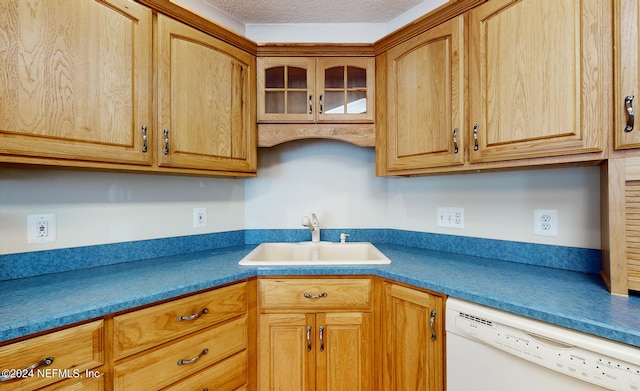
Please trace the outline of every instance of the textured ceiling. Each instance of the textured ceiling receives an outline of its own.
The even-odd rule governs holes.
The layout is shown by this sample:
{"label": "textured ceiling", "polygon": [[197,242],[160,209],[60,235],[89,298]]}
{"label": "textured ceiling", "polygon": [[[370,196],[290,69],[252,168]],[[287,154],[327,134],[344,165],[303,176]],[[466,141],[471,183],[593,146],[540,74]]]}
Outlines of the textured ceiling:
{"label": "textured ceiling", "polygon": [[246,24],[299,23],[386,23],[398,16],[423,2],[425,0],[204,0],[214,7]]}

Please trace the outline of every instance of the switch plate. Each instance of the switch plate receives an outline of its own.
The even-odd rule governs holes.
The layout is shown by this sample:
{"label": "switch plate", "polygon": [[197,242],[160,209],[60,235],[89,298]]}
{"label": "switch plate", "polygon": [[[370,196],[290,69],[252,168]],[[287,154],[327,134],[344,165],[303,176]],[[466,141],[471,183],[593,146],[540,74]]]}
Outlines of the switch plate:
{"label": "switch plate", "polygon": [[56,241],[56,214],[36,214],[36,215],[27,215],[27,243],[32,244],[50,242]]}
{"label": "switch plate", "polygon": [[194,208],[193,211],[193,228],[207,227],[207,208]]}
{"label": "switch plate", "polygon": [[456,228],[460,229],[464,228],[464,208],[454,207],[437,207],[437,223],[439,227]]}
{"label": "switch plate", "polygon": [[534,231],[535,235],[557,237],[558,235],[558,211],[550,209],[535,209],[534,212]]}

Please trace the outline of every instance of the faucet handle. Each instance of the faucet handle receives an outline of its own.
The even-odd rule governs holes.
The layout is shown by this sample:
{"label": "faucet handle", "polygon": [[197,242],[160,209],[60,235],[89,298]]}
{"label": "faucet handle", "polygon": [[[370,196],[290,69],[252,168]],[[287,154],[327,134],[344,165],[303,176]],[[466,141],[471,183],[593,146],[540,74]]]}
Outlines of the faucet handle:
{"label": "faucet handle", "polygon": [[345,233],[341,233],[340,236],[340,243],[346,243],[346,238],[351,236],[350,235],[350,234]]}

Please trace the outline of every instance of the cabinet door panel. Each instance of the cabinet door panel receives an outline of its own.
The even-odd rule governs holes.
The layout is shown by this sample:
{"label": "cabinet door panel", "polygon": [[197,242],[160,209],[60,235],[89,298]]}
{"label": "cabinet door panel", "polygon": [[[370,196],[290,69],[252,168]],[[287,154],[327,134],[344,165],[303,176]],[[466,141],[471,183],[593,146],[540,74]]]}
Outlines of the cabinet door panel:
{"label": "cabinet door panel", "polygon": [[252,56],[188,26],[163,16],[158,15],[158,59],[158,146],[159,166],[234,171],[255,171],[255,148],[254,126],[250,120],[251,101],[250,96],[253,62]]}
{"label": "cabinet door panel", "polygon": [[[383,385],[385,390],[398,390],[435,391],[444,389],[443,344],[443,325],[442,320],[444,316],[442,298],[420,291],[392,284],[385,284],[385,344],[384,367],[385,372]],[[431,340],[432,332],[430,322],[430,318],[432,310],[436,311],[433,328],[436,335],[436,341]]]}
{"label": "cabinet door panel", "polygon": [[640,65],[639,60],[640,38],[640,7],[637,0],[619,0],[615,2],[617,6],[615,17],[619,20],[616,33],[616,46],[621,49],[617,52],[617,59],[618,63],[616,67],[617,90],[615,96],[615,127],[614,136],[616,149],[640,148],[640,122],[634,119],[633,124],[633,129],[625,132],[629,119],[625,100],[626,96],[633,96],[632,107],[634,112],[638,112],[638,103],[640,99]]}
{"label": "cabinet door panel", "polygon": [[276,58],[261,58],[257,59],[258,77],[257,110],[258,121],[263,123],[274,122],[314,122],[315,114],[315,58],[278,57]]}
{"label": "cabinet door panel", "polygon": [[375,59],[371,58],[317,58],[316,78],[318,99],[317,116],[318,122],[373,122],[375,113]]}
{"label": "cabinet door panel", "polygon": [[151,82],[152,34],[151,11],[145,7],[128,1],[50,1],[5,1],[0,4],[0,54],[0,154],[64,159],[143,164],[151,164],[152,152],[144,153],[142,127],[147,126],[148,137],[151,137]]}
{"label": "cabinet door panel", "polygon": [[[262,314],[259,320],[258,373],[258,389],[262,391],[283,390],[306,390],[311,391],[315,390],[315,358],[317,347],[317,333],[313,315],[295,314]],[[307,327],[311,327],[308,335]]]}
{"label": "cabinet door panel", "polygon": [[391,171],[397,170],[436,167],[462,164],[464,160],[464,149],[462,134],[464,127],[464,100],[462,84],[464,80],[463,31],[463,18],[459,17],[434,28],[407,42],[390,49],[388,53],[388,166]]}
{"label": "cabinet door panel", "polygon": [[[316,325],[318,329],[317,338],[321,346],[317,351],[317,391],[339,391],[343,390],[366,391],[373,389],[373,360],[372,317],[370,313],[329,313],[316,315]],[[322,338],[320,336],[320,327],[323,327]]]}
{"label": "cabinet door panel", "polygon": [[588,152],[603,151],[603,105],[600,101],[604,84],[610,76],[605,60],[611,56],[603,50],[602,29],[606,26],[600,25],[607,8],[598,0],[588,0],[577,2],[570,0],[546,0],[534,1],[492,0],[470,11],[469,31],[470,47],[469,86],[470,132],[476,129],[476,134],[468,134],[470,143],[479,147],[470,151],[470,160],[474,162],[550,156]]}

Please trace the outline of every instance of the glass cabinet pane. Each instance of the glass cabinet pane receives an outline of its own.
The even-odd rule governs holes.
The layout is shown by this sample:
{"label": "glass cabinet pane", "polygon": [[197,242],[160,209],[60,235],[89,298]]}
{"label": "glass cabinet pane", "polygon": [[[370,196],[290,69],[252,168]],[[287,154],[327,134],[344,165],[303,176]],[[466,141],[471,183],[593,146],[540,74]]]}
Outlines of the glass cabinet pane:
{"label": "glass cabinet pane", "polygon": [[308,110],[308,103],[307,98],[306,91],[297,92],[293,92],[289,91],[287,94],[287,113],[292,114],[305,114]]}
{"label": "glass cabinet pane", "polygon": [[285,69],[283,65],[279,67],[270,68],[265,71],[265,88],[284,88],[284,79],[285,81],[284,73]]}
{"label": "glass cabinet pane", "polygon": [[325,114],[362,114],[367,112],[366,97],[367,88],[366,69],[352,66],[338,66],[324,69],[324,88],[323,105]]}
{"label": "glass cabinet pane", "polygon": [[366,91],[348,91],[347,94],[347,114],[359,114],[366,113],[367,111]]}
{"label": "glass cabinet pane", "polygon": [[273,114],[284,113],[285,103],[285,95],[283,91],[270,92],[268,90],[265,94],[265,112]]}
{"label": "glass cabinet pane", "polygon": [[336,88],[345,89],[345,81],[344,66],[336,67],[329,68],[325,70],[325,88]]}
{"label": "glass cabinet pane", "polygon": [[347,88],[366,88],[366,69],[362,68],[347,66]]}
{"label": "glass cabinet pane", "polygon": [[345,114],[345,107],[344,92],[335,92],[329,91],[325,93],[323,98],[324,112],[327,114]]}
{"label": "glass cabinet pane", "polygon": [[291,89],[307,89],[307,70],[302,68],[288,66],[287,69],[288,73],[287,80],[287,87]]}

